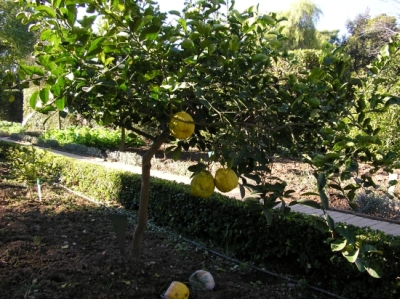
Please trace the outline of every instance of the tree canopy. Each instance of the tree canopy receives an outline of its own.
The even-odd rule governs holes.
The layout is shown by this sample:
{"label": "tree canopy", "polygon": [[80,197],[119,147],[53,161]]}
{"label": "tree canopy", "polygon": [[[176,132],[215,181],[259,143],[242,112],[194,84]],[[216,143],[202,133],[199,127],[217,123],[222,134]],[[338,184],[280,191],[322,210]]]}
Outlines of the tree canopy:
{"label": "tree canopy", "polygon": [[357,70],[361,68],[365,68],[379,53],[381,47],[390,41],[391,37],[395,36],[399,31],[396,18],[392,16],[387,16],[385,13],[372,18],[368,10],[355,17],[355,19],[347,21],[346,26],[350,35],[344,42],[346,51],[354,60],[354,69]]}
{"label": "tree canopy", "polygon": [[313,2],[309,0],[300,0],[292,4],[289,11],[287,11],[280,14],[288,20],[283,23],[284,28],[282,32],[288,39],[284,46],[289,50],[302,49],[311,49],[320,47],[320,41],[318,38],[318,32],[316,28],[316,25],[321,15],[323,14],[321,9]]}
{"label": "tree canopy", "polygon": [[[290,72],[296,57],[281,50],[286,37],[280,32],[281,21],[275,13],[261,14],[253,6],[240,13],[231,5],[226,13],[221,10],[223,0],[201,1],[188,4],[182,12],[174,11],[168,12],[177,17],[176,23],[166,23],[166,14],[160,12],[158,6],[148,1],[96,0],[48,0],[41,3],[31,1],[35,14],[22,13],[18,16],[25,22],[36,20],[41,31],[40,40],[35,49],[36,66],[21,65],[21,77],[34,80],[46,80],[43,88],[32,95],[30,102],[33,108],[44,112],[68,107],[92,114],[95,119],[104,124],[112,123],[127,128],[152,140],[152,144],[142,159],[142,182],[138,223],[134,234],[134,256],[140,257],[142,235],[146,225],[150,178],[151,158],[164,142],[174,143],[169,149],[177,159],[181,151],[194,147],[210,152],[210,163],[217,162],[232,169],[241,179],[241,193],[246,186],[262,198],[254,203],[262,206],[268,221],[272,220],[269,209],[281,202],[283,211],[287,210],[284,199],[291,196],[286,183],[278,178],[267,179],[275,156],[301,157],[315,167],[315,175],[318,180],[318,191],[324,211],[328,210],[329,202],[325,189],[329,180],[351,203],[357,189],[370,178],[360,178],[359,184],[342,186],[346,180],[358,175],[358,161],[370,162],[375,170],[384,165],[390,167],[395,158],[373,146],[379,143],[375,129],[371,126],[367,116],[370,107],[384,110],[386,106],[397,103],[397,98],[376,91],[367,95],[363,93],[364,82],[351,74],[351,62],[342,49],[327,46],[319,52],[311,68],[300,66],[297,73]],[[170,133],[168,125],[173,115],[182,110],[194,117],[195,132],[188,140],[176,140]],[[104,20],[101,35],[93,31],[92,25],[99,16]],[[353,138],[348,135],[350,126],[357,126],[363,133]],[[78,19],[78,7],[95,14]],[[327,229],[336,230],[333,221],[326,213]],[[200,163],[191,170],[196,172],[207,168],[206,164]],[[393,46],[382,60],[389,59],[397,47]],[[307,17],[302,21],[306,29],[311,19]],[[366,105],[371,96],[374,105]],[[151,127],[151,133],[143,129]],[[314,8],[314,14],[320,12]]]}
{"label": "tree canopy", "polygon": [[12,1],[6,0],[0,0],[0,63],[2,71],[15,69],[20,62],[29,60],[32,52],[35,41],[35,34],[28,30],[29,25],[24,25],[18,20],[16,18],[17,13],[19,13],[23,6],[20,6]]}

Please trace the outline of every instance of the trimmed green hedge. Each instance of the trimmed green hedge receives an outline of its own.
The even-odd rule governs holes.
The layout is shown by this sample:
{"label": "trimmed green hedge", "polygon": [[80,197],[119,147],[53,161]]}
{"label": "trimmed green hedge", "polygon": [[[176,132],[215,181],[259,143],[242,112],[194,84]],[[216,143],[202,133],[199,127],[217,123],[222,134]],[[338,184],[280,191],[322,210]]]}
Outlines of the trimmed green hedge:
{"label": "trimmed green hedge", "polygon": [[[203,241],[210,245],[220,248],[227,254],[244,261],[251,261],[270,270],[282,269],[283,265],[288,273],[300,275],[311,285],[321,287],[347,298],[399,298],[400,290],[399,280],[400,238],[389,236],[381,232],[358,229],[369,238],[368,243],[383,251],[386,261],[382,265],[384,277],[376,280],[365,273],[360,273],[355,266],[347,262],[340,253],[332,253],[327,240],[329,236],[316,228],[314,217],[292,212],[284,218],[278,212],[274,213],[273,225],[268,226],[265,217],[259,212],[252,212],[241,202],[216,193],[206,200],[190,196],[188,185],[153,178],[151,182],[149,209],[149,219],[155,224],[166,227],[186,237]],[[62,184],[105,203],[119,202],[129,209],[137,209],[140,194],[141,176],[133,173],[107,169],[102,166],[82,162],[56,155],[48,155],[49,162],[53,163]],[[14,146],[0,141],[0,148],[10,148]]]}

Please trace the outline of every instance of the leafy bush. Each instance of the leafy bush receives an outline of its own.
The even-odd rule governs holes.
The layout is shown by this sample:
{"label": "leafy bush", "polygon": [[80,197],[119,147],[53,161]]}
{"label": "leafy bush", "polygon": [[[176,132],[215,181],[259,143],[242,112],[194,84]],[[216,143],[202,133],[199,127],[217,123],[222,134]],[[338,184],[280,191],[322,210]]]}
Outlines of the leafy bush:
{"label": "leafy bush", "polygon": [[24,129],[20,123],[5,121],[0,121],[0,132],[3,132],[9,135],[13,133],[19,133],[24,132]]}
{"label": "leafy bush", "polygon": [[[59,142],[56,140],[44,140],[39,138],[38,140],[37,138],[37,144],[44,147],[51,148],[59,148],[60,146]],[[31,143],[33,140],[33,138],[31,138]]]}
{"label": "leafy bush", "polygon": [[31,147],[17,147],[12,150],[8,152],[7,157],[8,163],[10,167],[12,173],[16,178],[24,183],[29,186],[35,184],[38,179],[45,181],[51,179],[53,176],[53,164],[51,160],[48,156],[49,155],[47,152],[35,149],[32,145]]}
{"label": "leafy bush", "polygon": [[357,211],[361,213],[379,217],[390,219],[400,220],[400,202],[394,198],[392,199],[387,196],[374,193],[361,193],[355,198],[355,203],[357,206]]}
{"label": "leafy bush", "polygon": [[[93,129],[86,127],[69,127],[63,130],[49,130],[44,133],[41,138],[45,140],[51,139],[56,140],[62,145],[69,143],[79,144],[97,148],[104,150],[107,149],[114,149],[118,148],[121,140],[121,132],[113,130],[104,128],[97,128]],[[134,147],[139,146],[144,144],[142,140],[134,134],[133,138],[131,133],[126,138],[126,145]]]}

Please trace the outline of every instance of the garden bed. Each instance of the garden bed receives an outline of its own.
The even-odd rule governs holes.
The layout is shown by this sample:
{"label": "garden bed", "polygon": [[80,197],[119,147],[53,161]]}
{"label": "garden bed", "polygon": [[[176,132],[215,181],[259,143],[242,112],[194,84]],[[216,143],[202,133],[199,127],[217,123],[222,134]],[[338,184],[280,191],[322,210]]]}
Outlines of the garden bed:
{"label": "garden bed", "polygon": [[[147,299],[160,298],[172,281],[188,282],[190,275],[197,270],[205,269],[211,272],[216,282],[215,291],[204,293],[191,293],[190,298],[230,298],[332,298],[322,293],[290,281],[253,270],[244,264],[237,264],[213,254],[207,250],[194,246],[167,232],[150,225],[144,238],[142,258],[139,262],[134,260],[127,254],[121,254],[109,214],[113,211],[98,206],[94,204],[54,186],[44,186],[42,202],[39,201],[35,190],[29,191],[24,187],[12,181],[4,180],[0,184],[0,297],[5,298],[139,298]],[[126,249],[128,253],[135,223],[131,219],[127,227]],[[2,167],[2,176],[7,176],[7,169]]]}

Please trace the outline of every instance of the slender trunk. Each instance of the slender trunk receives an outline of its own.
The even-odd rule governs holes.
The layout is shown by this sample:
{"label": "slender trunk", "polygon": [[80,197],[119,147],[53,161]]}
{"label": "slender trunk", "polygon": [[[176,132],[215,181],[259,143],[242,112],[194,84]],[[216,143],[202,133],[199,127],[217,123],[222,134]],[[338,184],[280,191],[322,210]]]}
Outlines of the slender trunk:
{"label": "slender trunk", "polygon": [[133,237],[132,253],[133,257],[137,259],[140,258],[141,253],[142,241],[144,232],[146,228],[148,216],[148,204],[149,198],[150,178],[151,158],[155,155],[157,151],[166,140],[170,131],[166,128],[159,137],[155,139],[154,143],[152,145],[144,155],[142,159],[142,171],[141,188],[139,204],[138,218],[138,222],[135,229]]}
{"label": "slender trunk", "polygon": [[119,149],[120,152],[124,152],[125,150],[125,149],[126,131],[124,127],[121,127],[121,139]]}

